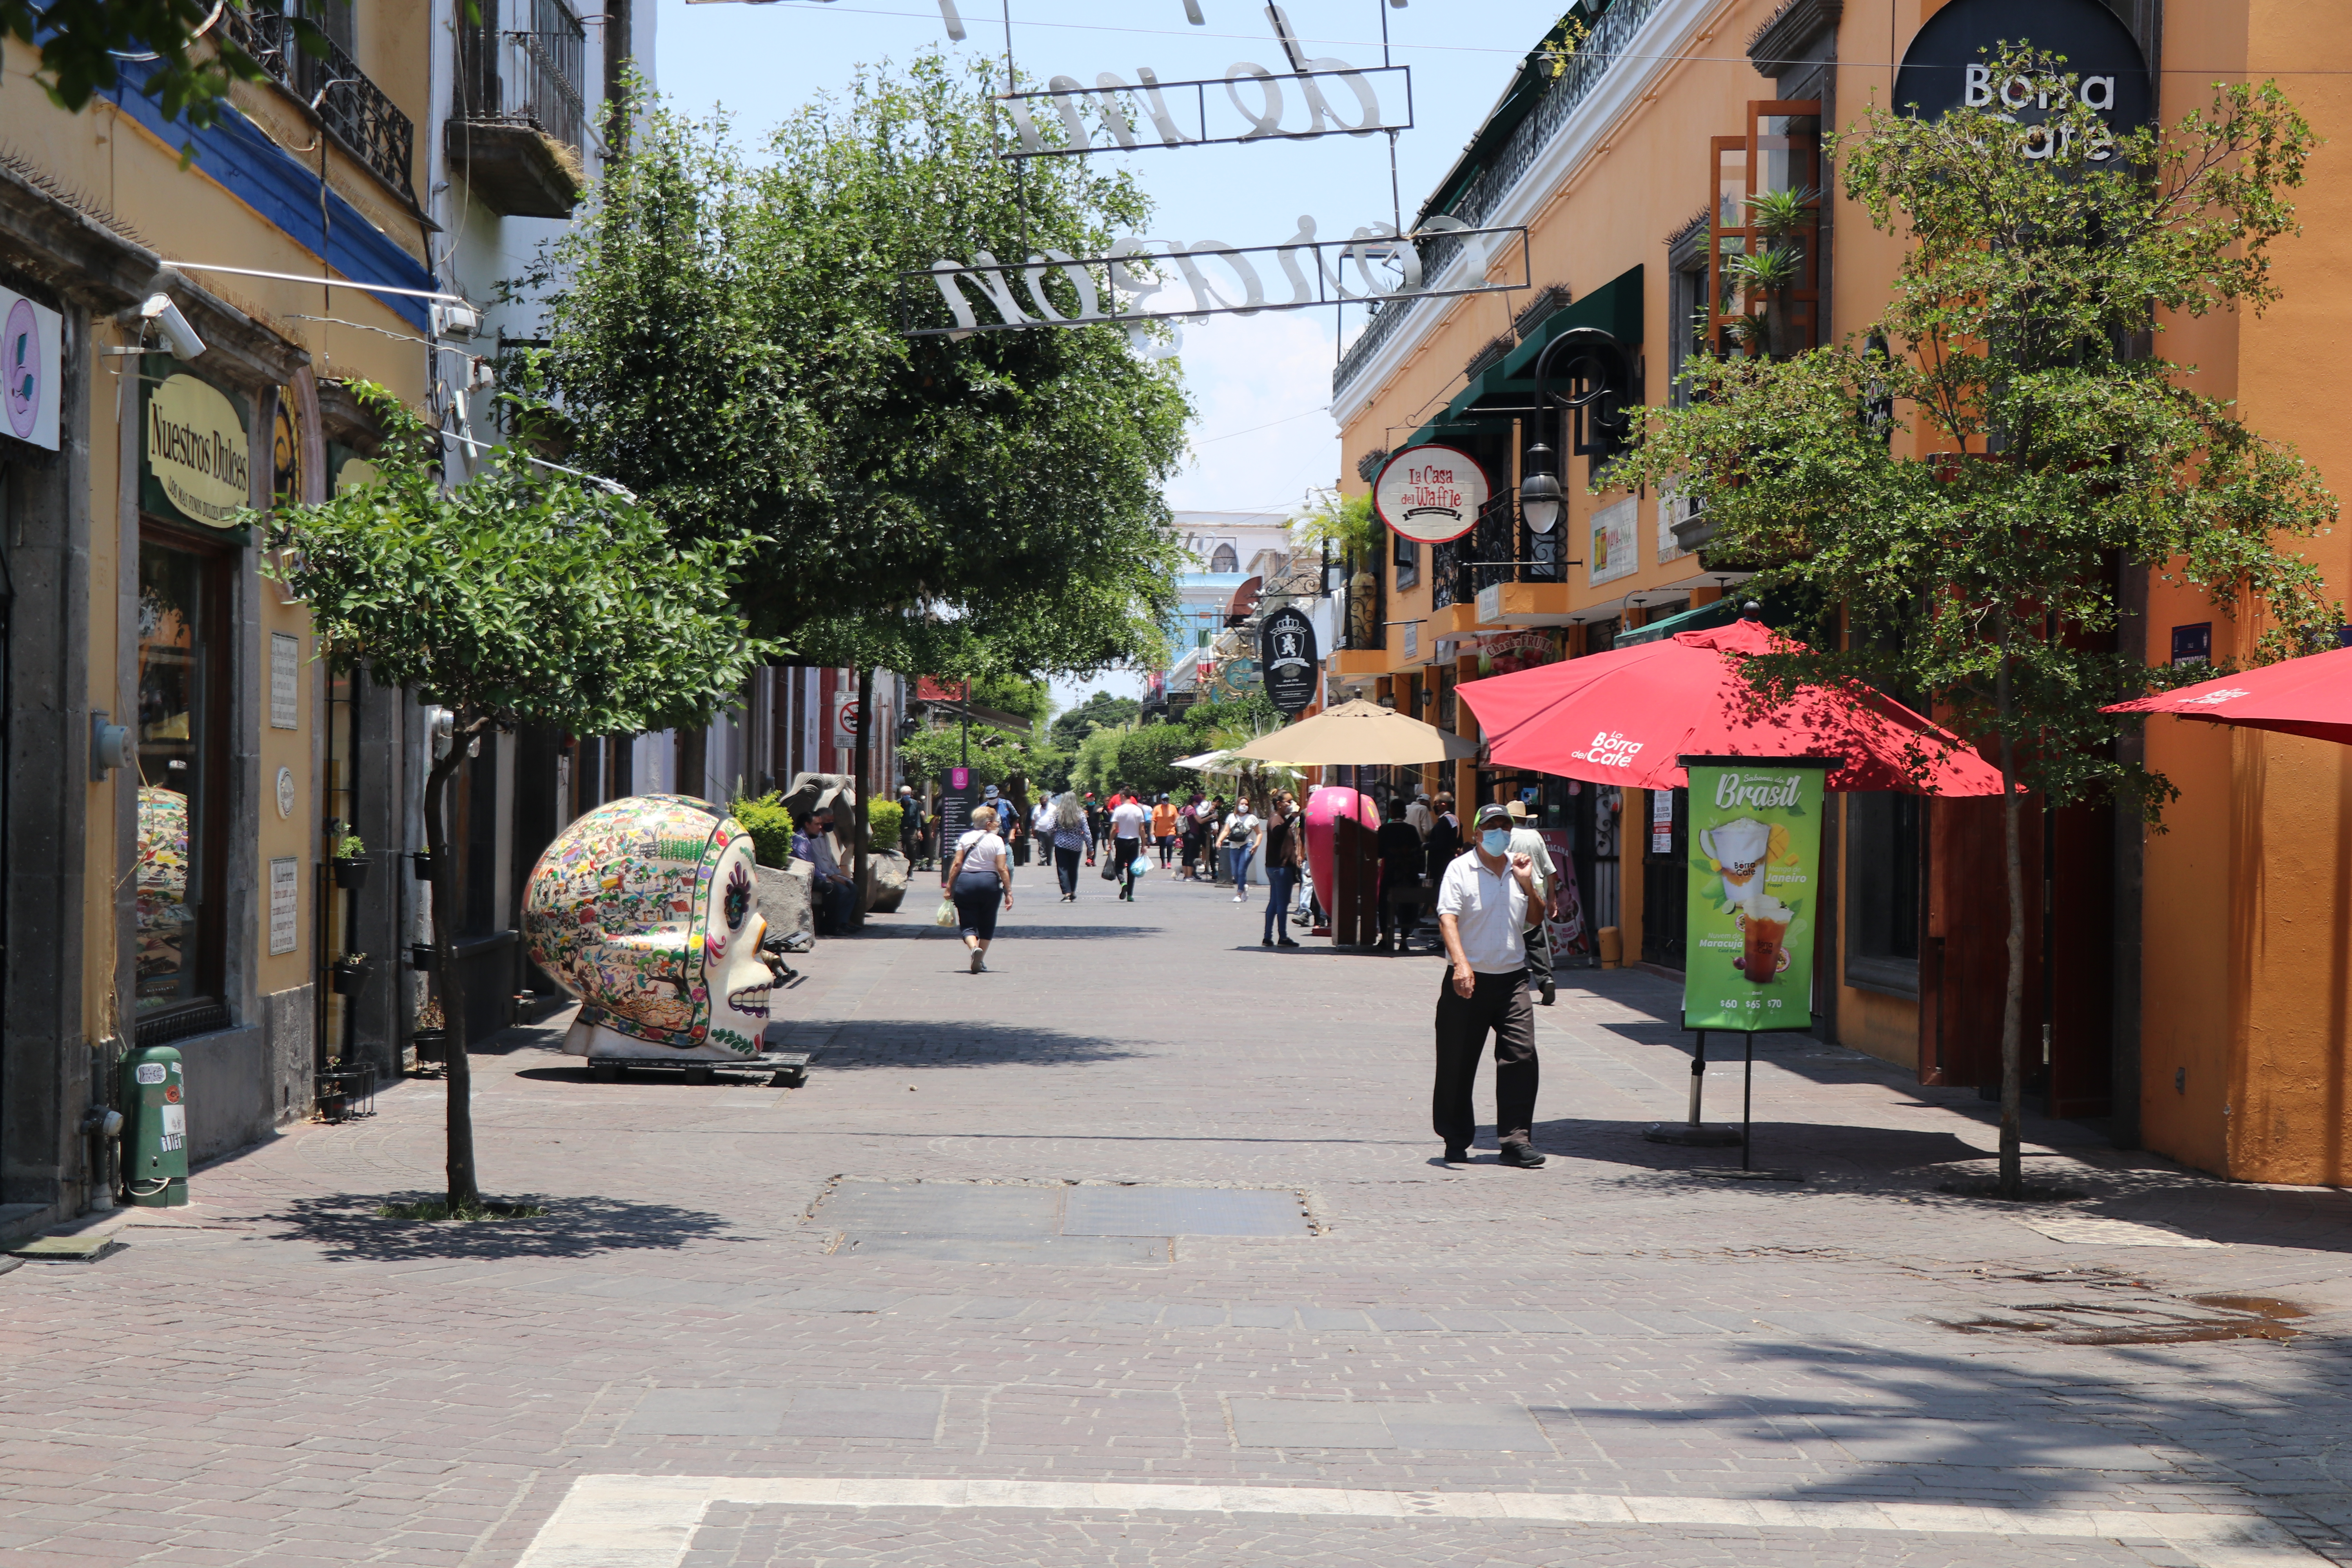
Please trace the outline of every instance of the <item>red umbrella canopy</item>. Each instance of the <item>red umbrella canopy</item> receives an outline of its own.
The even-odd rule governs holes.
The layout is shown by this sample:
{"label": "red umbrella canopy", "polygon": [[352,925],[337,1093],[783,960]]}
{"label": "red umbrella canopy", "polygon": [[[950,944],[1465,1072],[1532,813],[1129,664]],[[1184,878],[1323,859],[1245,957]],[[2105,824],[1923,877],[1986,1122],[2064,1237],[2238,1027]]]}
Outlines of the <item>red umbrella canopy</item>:
{"label": "red umbrella canopy", "polygon": [[2105,708],[2107,712],[2168,713],[2220,723],[2274,731],[2352,745],[2352,648],[2341,648],[2286,660]]}
{"label": "red umbrella canopy", "polygon": [[1833,756],[1844,759],[1826,778],[1830,790],[1999,795],[2000,772],[1928,719],[1876,694],[1853,696],[1826,688],[1806,687],[1788,704],[1759,711],[1738,664],[1747,656],[1800,647],[1750,620],[1724,626],[1676,635],[1669,639],[1463,684],[1456,692],[1475,712],[1494,763],[1591,782],[1654,790],[1686,786],[1678,755]]}

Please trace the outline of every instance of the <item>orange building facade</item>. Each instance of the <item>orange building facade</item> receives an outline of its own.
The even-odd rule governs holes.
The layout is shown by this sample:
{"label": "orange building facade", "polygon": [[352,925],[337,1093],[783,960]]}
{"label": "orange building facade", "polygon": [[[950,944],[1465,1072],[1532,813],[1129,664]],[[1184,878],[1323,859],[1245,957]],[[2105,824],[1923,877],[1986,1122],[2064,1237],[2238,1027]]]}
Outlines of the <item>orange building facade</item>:
{"label": "orange building facade", "polygon": [[[1538,45],[1462,160],[1421,210],[1477,226],[1526,225],[1534,291],[1391,302],[1375,316],[1334,374],[1349,491],[1367,488],[1387,453],[1437,441],[1473,457],[1496,497],[1472,532],[1446,546],[1384,542],[1374,568],[1356,574],[1346,636],[1327,664],[1337,694],[1374,696],[1467,735],[1476,725],[1454,688],[1479,674],[1628,645],[1738,614],[1746,574],[1710,560],[1706,522],[1673,496],[1589,489],[1606,432],[1571,418],[1536,428],[1538,370],[1584,390],[1614,376],[1630,403],[1670,404],[1687,354],[1724,337],[1737,299],[1724,260],[1760,243],[1748,197],[1773,191],[1821,192],[1795,247],[1805,259],[1767,321],[1777,351],[1861,335],[1882,309],[1902,246],[1840,196],[1824,149],[1873,102],[1892,102],[1895,68],[1932,19],[1941,37],[2020,38],[2018,0],[1582,0],[1572,14],[1591,30],[1566,60]],[[2054,1115],[2105,1119],[2114,1137],[2238,1179],[2336,1185],[2352,1178],[2352,752],[2315,741],[2159,720],[2126,740],[2180,790],[2155,830],[2095,805],[2042,813],[2028,856],[2038,877],[2026,976],[2030,1094]],[[2266,436],[2295,445],[2326,479],[2352,472],[2352,437],[2328,406],[2336,258],[2352,238],[2352,12],[2314,0],[2050,0],[2028,8],[2034,26],[2090,28],[2102,67],[2144,68],[2162,121],[2207,106],[2214,81],[2276,79],[2324,140],[2298,203],[2305,233],[2274,248],[2280,306],[2170,323],[2162,351]],[[2004,978],[1997,803],[1832,796],[1816,1029],[1946,1085],[1995,1085]],[[1484,771],[1465,763],[1418,781],[1468,798],[1526,797],[1548,826],[1570,837],[1590,923],[1612,930],[1623,963],[1680,970],[1685,805],[1673,797]],[[2244,658],[2260,630],[2145,568],[2123,574],[2128,637],[2149,659]],[[1555,528],[1532,531],[1515,499],[1539,435],[1568,498]],[[2340,594],[2352,581],[2342,531],[2302,543]]]}

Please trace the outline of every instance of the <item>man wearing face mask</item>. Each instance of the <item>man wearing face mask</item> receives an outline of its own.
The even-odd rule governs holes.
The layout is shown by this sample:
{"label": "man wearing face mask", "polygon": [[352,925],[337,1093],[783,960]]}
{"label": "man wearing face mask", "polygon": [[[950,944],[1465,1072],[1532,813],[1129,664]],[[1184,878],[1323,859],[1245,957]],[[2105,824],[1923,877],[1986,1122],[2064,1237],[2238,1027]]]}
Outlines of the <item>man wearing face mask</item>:
{"label": "man wearing face mask", "polygon": [[1441,989],[1435,1017],[1435,1075],[1432,1106],[1433,1129],[1444,1141],[1446,1163],[1466,1163],[1476,1125],[1471,1089],[1489,1030],[1495,1035],[1496,1122],[1500,1163],[1532,1170],[1546,1162],[1529,1144],[1538,1079],[1532,1008],[1528,985],[1527,931],[1544,915],[1531,857],[1512,851],[1512,819],[1504,805],[1490,803],[1477,811],[1475,853],[1454,859],[1444,869],[1436,905],[1451,973]]}

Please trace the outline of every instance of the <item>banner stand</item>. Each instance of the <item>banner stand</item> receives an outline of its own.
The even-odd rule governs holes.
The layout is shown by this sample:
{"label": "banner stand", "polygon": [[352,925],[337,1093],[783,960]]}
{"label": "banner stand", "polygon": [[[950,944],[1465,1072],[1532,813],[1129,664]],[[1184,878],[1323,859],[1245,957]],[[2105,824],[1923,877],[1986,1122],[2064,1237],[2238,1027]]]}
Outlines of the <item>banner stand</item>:
{"label": "banner stand", "polygon": [[1643,1134],[1646,1141],[1685,1147],[1746,1147],[1745,1131],[1720,1124],[1706,1124],[1702,1119],[1703,1083],[1706,1066],[1706,1030],[1698,1030],[1691,1067],[1687,1121],[1683,1123],[1660,1122],[1650,1125]]}
{"label": "banner stand", "polygon": [[[1811,941],[1790,940],[1819,914],[1822,826],[1825,777],[1842,760],[1834,757],[1681,756],[1689,781],[1691,858],[1682,1024],[1696,1033],[1688,1122],[1678,1128],[1661,1122],[1644,1133],[1651,1141],[1698,1147],[1739,1146],[1738,1168],[1697,1168],[1689,1174],[1721,1179],[1803,1181],[1801,1171],[1758,1168],[1754,1163],[1752,1118],[1754,1046],[1759,1032],[1801,1032],[1813,1026]],[[1706,1125],[1699,1113],[1708,1033],[1739,1033],[1744,1039],[1741,1121],[1738,1130]]]}

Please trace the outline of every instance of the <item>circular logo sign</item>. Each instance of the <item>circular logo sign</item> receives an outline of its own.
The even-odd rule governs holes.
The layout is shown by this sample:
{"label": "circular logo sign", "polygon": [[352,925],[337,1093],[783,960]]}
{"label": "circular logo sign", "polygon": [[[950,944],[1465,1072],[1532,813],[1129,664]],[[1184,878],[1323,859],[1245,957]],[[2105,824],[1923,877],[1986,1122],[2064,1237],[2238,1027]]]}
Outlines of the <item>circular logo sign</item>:
{"label": "circular logo sign", "polygon": [[10,430],[20,439],[30,439],[39,418],[42,355],[38,337],[38,322],[31,303],[19,298],[11,308],[0,334],[0,365],[5,365],[5,405]]}
{"label": "circular logo sign", "polygon": [[1429,444],[1405,448],[1391,457],[1375,480],[1373,493],[1376,514],[1390,530],[1409,540],[1428,544],[1450,542],[1471,530],[1490,496],[1484,470],[1474,458],[1452,447]]}
{"label": "circular logo sign", "polygon": [[[2062,73],[2077,78],[2074,89],[2084,107],[2095,110],[2113,132],[2131,132],[2150,123],[2155,110],[2146,59],[2127,26],[2099,0],[1953,0],[1921,27],[1906,52],[1895,86],[1895,103],[1929,119],[1956,109],[1975,109],[2033,128],[2046,119],[2063,84],[2016,77],[1995,81],[1990,58],[2004,40],[2026,40],[2035,51],[2063,57]],[[2066,151],[2029,134],[2023,155],[2038,159]],[[2093,163],[2105,160],[2102,148],[2076,150]]]}
{"label": "circular logo sign", "polygon": [[290,816],[296,804],[296,782],[289,767],[280,767],[276,777],[276,803],[281,820]]}
{"label": "circular logo sign", "polygon": [[150,391],[146,436],[148,468],[172,506],[191,521],[216,527],[229,527],[234,515],[251,502],[247,434],[234,404],[222,392],[192,374],[172,374]]}

